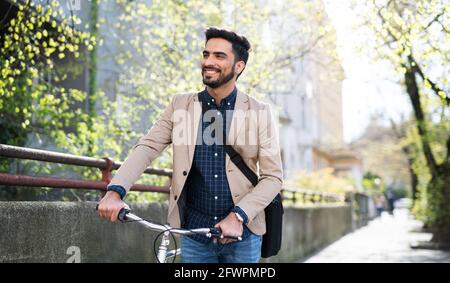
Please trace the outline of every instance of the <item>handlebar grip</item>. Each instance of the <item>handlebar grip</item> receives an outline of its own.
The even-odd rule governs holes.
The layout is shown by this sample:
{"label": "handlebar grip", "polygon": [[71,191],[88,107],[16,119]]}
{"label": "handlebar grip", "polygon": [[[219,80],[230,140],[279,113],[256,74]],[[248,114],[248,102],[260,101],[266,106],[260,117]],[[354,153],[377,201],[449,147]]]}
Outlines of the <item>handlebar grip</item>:
{"label": "handlebar grip", "polygon": [[[118,220],[122,222],[125,222],[127,220],[126,215],[127,214],[131,212],[131,210],[127,208],[122,208],[119,212],[118,216]],[[98,203],[95,208],[98,212],[99,205]]]}
{"label": "handlebar grip", "polygon": [[242,239],[242,237],[225,236],[223,236],[221,230],[218,228],[210,228],[210,232],[212,237],[225,238],[231,239],[239,241],[243,240]]}
{"label": "handlebar grip", "polygon": [[125,222],[127,219],[126,215],[131,212],[131,210],[126,208],[122,208],[119,212],[118,216],[118,220],[122,222]]}
{"label": "handlebar grip", "polygon": [[221,235],[221,230],[217,228],[210,228],[210,232],[212,237],[220,237]]}

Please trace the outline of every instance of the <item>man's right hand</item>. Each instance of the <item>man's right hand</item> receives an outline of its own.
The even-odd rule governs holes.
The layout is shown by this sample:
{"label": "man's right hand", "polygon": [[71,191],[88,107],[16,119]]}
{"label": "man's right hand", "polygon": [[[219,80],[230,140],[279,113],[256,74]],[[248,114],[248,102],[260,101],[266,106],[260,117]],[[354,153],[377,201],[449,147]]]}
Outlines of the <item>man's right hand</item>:
{"label": "man's right hand", "polygon": [[122,208],[127,208],[129,209],[128,205],[124,202],[122,200],[120,196],[117,192],[113,191],[108,191],[99,203],[98,208],[98,212],[100,216],[101,217],[111,221],[111,222],[115,222],[118,218],[119,213]]}

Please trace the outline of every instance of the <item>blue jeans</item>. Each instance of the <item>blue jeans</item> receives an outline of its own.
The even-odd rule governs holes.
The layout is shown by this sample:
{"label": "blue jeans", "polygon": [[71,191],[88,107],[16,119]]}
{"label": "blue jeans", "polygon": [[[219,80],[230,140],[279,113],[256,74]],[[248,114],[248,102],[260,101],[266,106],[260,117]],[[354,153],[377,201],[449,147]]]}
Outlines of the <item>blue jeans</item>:
{"label": "blue jeans", "polygon": [[223,245],[219,243],[213,243],[212,241],[206,244],[198,242],[186,236],[182,237],[181,242],[181,262],[184,263],[258,263],[261,255],[261,250],[262,236],[256,235],[250,232],[250,235],[241,241],[237,241]]}

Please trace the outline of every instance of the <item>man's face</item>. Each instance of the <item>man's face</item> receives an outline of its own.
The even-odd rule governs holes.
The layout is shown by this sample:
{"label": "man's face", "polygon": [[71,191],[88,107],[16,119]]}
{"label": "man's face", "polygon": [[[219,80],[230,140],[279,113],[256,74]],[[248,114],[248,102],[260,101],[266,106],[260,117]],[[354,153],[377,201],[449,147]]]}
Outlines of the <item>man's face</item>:
{"label": "man's face", "polygon": [[[235,67],[236,69],[235,57],[232,48],[232,44],[226,40],[221,38],[212,38],[207,41],[205,48],[203,52],[203,57],[201,62],[203,83],[212,88],[216,88],[221,86],[234,79],[236,72]],[[244,63],[241,60],[240,63]]]}

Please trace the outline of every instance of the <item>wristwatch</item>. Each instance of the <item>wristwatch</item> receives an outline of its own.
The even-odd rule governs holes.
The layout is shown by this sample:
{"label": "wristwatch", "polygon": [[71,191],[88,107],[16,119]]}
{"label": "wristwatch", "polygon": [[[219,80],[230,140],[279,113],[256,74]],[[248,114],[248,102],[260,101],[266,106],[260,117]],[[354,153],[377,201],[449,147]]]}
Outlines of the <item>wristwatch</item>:
{"label": "wristwatch", "polygon": [[234,212],[234,213],[236,216],[239,222],[243,224],[244,220],[242,216],[237,212]]}

